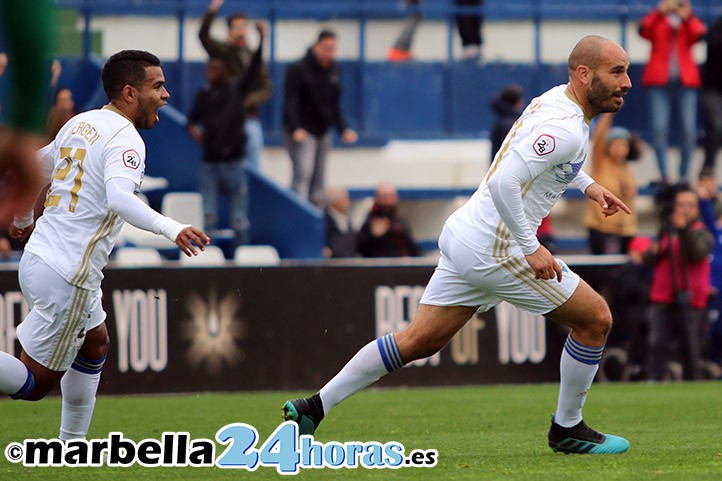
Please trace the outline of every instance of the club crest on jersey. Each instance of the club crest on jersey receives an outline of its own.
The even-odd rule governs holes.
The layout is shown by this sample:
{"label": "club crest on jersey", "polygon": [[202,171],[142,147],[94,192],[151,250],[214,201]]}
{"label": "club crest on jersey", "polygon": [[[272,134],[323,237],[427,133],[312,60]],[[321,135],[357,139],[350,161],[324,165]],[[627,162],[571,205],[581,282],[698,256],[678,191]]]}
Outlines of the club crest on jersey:
{"label": "club crest on jersey", "polygon": [[582,168],[583,162],[569,162],[554,166],[555,177],[557,181],[564,184],[568,184],[572,182]]}
{"label": "club crest on jersey", "polygon": [[140,163],[140,156],[135,150],[131,149],[123,152],[122,157],[124,165],[129,168],[135,170],[139,167]]}
{"label": "club crest on jersey", "polygon": [[550,135],[546,134],[542,134],[534,141],[533,148],[537,155],[542,156],[547,155],[554,151],[556,146],[556,142],[554,137]]}

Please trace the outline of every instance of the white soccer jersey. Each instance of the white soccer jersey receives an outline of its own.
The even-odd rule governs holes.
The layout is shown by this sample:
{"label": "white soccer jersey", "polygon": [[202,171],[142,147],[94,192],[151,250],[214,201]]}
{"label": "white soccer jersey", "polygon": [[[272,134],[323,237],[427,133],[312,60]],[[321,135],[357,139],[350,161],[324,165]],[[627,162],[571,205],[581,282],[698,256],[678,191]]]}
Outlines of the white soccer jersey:
{"label": "white soccer jersey", "polygon": [[[521,249],[525,255],[533,253],[539,246],[535,233],[542,220],[570,184],[583,190],[594,181],[580,170],[587,156],[589,144],[589,124],[579,104],[566,94],[566,84],[553,88],[532,101],[511,129],[480,186],[470,199],[447,220],[446,226],[461,241],[478,252],[500,258],[509,255],[510,249]],[[494,183],[503,178],[503,183]]]}
{"label": "white soccer jersey", "polygon": [[86,289],[98,289],[103,277],[102,270],[105,266],[123,223],[122,219],[107,208],[106,183],[110,178],[123,177],[132,180],[139,190],[145,167],[145,144],[131,121],[111,105],[77,115],[64,125],[53,142],[39,151],[41,165],[52,181],[46,198],[44,214],[39,218],[25,250],[35,254],[73,285]]}

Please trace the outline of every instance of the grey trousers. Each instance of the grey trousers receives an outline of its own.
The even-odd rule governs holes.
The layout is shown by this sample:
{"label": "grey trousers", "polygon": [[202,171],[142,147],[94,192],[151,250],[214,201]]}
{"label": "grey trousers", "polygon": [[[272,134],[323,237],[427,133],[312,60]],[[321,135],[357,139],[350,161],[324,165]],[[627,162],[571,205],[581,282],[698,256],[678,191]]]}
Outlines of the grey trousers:
{"label": "grey trousers", "polygon": [[302,142],[294,142],[288,133],[284,136],[293,168],[293,175],[291,189],[297,193],[301,198],[317,203],[322,201],[325,184],[325,171],[326,159],[331,148],[331,131],[320,137],[316,137],[308,133],[306,139]]}

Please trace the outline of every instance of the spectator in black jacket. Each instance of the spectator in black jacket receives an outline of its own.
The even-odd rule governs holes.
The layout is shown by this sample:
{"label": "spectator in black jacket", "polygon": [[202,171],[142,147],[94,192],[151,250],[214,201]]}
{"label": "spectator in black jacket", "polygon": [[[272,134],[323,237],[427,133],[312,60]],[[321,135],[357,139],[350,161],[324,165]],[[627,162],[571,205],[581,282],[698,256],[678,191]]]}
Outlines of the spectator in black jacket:
{"label": "spectator in black jacket", "polygon": [[198,92],[192,109],[188,117],[188,131],[194,140],[203,146],[203,160],[200,179],[200,190],[202,195],[206,230],[212,230],[218,227],[218,212],[217,201],[219,190],[223,189],[229,198],[231,224],[236,233],[235,245],[247,244],[249,231],[247,192],[247,179],[243,164],[246,144],[244,100],[260,72],[262,57],[263,28],[261,23],[256,23],[261,41],[253,57],[250,68],[243,78],[231,79],[227,62],[224,57],[212,57],[208,62],[206,71],[208,86]]}
{"label": "spectator in black jacket", "polygon": [[350,203],[349,193],[346,189],[339,187],[331,187],[326,190],[325,198],[326,202],[325,214],[326,232],[326,245],[324,249],[324,256],[329,257],[338,258],[359,257],[359,254],[356,242],[357,234],[352,225],[351,220],[348,214]]}
{"label": "spectator in black jacket", "polygon": [[395,186],[391,184],[383,184],[377,187],[375,194],[375,202],[367,218],[358,235],[358,249],[364,257],[407,257],[420,255],[418,247],[413,238],[410,230],[404,221],[398,215],[399,198]]}
{"label": "spectator in black jacket", "polygon": [[522,97],[523,93],[522,89],[519,85],[511,84],[504,87],[493,99],[491,105],[497,116],[492,130],[491,139],[491,161],[501,147],[506,136],[514,124],[521,114],[524,102]]}
{"label": "spectator in black jacket", "polygon": [[329,127],[335,125],[344,143],[354,143],[357,139],[356,133],[348,128],[340,107],[341,81],[339,66],[335,63],[336,45],[336,34],[329,30],[322,30],[315,44],[309,48],[305,57],[293,63],[288,69],[285,82],[284,130],[286,142],[293,165],[293,178],[291,188],[304,199],[319,203],[323,198],[325,162],[331,146],[331,135]]}
{"label": "spectator in black jacket", "polygon": [[[225,0],[211,0],[208,8],[202,19],[199,35],[199,39],[210,57],[222,57],[227,60],[231,78],[244,78],[249,70],[253,55],[247,41],[247,32],[248,16],[242,12],[234,12],[227,17],[228,35],[227,39],[223,40],[214,39],[210,34],[211,26]],[[263,133],[259,112],[262,105],[271,98],[273,91],[272,82],[267,68],[262,65],[259,74],[250,86],[244,101],[245,106],[246,156],[246,167],[260,169],[261,156],[264,144]]]}
{"label": "spectator in black jacket", "polygon": [[705,158],[701,176],[709,176],[714,177],[715,161],[717,153],[722,143],[722,17],[709,27],[707,37],[707,55],[702,77],[701,105],[705,126],[705,139],[704,144]]}

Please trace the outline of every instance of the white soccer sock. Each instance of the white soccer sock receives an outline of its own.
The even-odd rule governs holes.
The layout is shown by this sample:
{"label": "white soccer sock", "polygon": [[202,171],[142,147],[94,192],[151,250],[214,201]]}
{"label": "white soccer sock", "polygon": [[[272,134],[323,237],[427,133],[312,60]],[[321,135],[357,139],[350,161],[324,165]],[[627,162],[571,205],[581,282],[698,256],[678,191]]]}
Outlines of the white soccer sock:
{"label": "white soccer sock", "polygon": [[391,371],[401,368],[404,364],[399,353],[393,334],[389,334],[373,341],[364,346],[344,367],[341,371],[320,390],[320,394],[325,416],[336,405],[348,397],[373,383]]}
{"label": "white soccer sock", "polygon": [[4,352],[0,352],[0,392],[17,399],[23,397],[31,392],[35,384],[34,378],[25,365],[18,359]]}
{"label": "white soccer sock", "polygon": [[565,343],[560,362],[560,371],[561,379],[557,410],[555,414],[555,422],[564,427],[571,427],[579,423],[582,419],[582,408],[586,400],[588,391],[598,370],[598,364],[601,358],[604,347],[594,348],[583,345],[573,340],[570,335]]}
{"label": "white soccer sock", "polygon": [[78,356],[70,369],[66,371],[61,380],[62,406],[60,432],[59,436],[60,440],[84,439],[87,435],[95,404],[95,396],[98,388],[102,367],[106,357],[98,361],[88,361]]}

